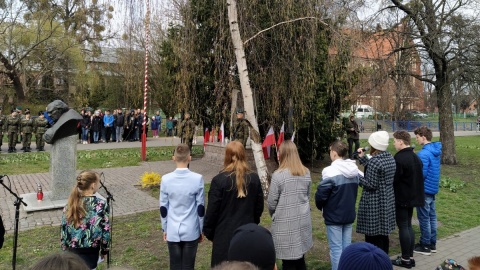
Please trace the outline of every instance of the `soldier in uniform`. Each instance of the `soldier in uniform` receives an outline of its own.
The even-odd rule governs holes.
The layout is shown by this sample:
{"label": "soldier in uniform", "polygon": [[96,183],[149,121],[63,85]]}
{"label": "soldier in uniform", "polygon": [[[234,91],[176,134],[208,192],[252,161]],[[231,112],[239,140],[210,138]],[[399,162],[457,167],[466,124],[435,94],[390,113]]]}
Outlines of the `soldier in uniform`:
{"label": "soldier in uniform", "polygon": [[233,124],[233,131],[232,140],[238,141],[243,144],[244,147],[246,147],[247,140],[249,136],[249,125],[248,121],[244,118],[244,110],[239,108],[236,110],[236,114],[237,118]]}
{"label": "soldier in uniform", "polygon": [[38,118],[37,118],[34,123],[34,131],[36,138],[36,146],[37,151],[44,151],[45,140],[44,142],[43,137],[43,136],[48,127],[48,120],[44,118],[44,113],[40,110]]}
{"label": "soldier in uniform", "polygon": [[31,140],[32,134],[34,127],[34,122],[32,118],[31,119],[30,111],[27,109],[25,112],[25,117],[20,119],[20,126],[22,138],[23,151],[26,152],[30,152],[31,150],[30,146],[31,144]]}
{"label": "soldier in uniform", "polygon": [[191,152],[192,150],[192,146],[193,138],[195,131],[195,125],[194,121],[190,118],[190,114],[191,113],[187,112],[184,115],[184,120],[181,122],[180,127],[180,134],[181,142],[187,144],[189,147]]}
{"label": "soldier in uniform", "polygon": [[17,141],[17,135],[20,124],[20,118],[17,113],[16,110],[12,110],[10,115],[7,118],[5,128],[4,130],[7,132],[9,149],[8,150],[9,153],[16,152],[16,148],[15,148]]}
{"label": "soldier in uniform", "polygon": [[0,105],[0,150],[1,152],[1,148],[3,139],[4,126],[6,125],[6,119],[4,115],[2,113],[2,108]]}
{"label": "soldier in uniform", "polygon": [[[349,158],[353,159],[354,157],[354,151],[355,151],[360,148],[359,147],[359,131],[357,122],[355,121],[355,117],[353,114],[349,116],[349,120],[345,122],[344,128],[347,134],[348,148]],[[355,144],[355,146],[353,149],[353,144]]]}

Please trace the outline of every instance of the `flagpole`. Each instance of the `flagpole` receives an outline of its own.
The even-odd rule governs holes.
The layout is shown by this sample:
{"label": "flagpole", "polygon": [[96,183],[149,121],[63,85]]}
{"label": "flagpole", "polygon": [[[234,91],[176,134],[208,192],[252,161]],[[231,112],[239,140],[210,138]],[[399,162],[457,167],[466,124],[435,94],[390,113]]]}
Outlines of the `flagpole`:
{"label": "flagpole", "polygon": [[150,34],[149,28],[150,20],[150,0],[146,0],[146,6],[145,29],[145,68],[144,91],[144,109],[142,127],[143,127],[141,149],[141,155],[142,161],[146,161],[146,126],[147,118],[146,120],[147,108],[147,103],[148,81],[148,71],[149,55],[148,51]]}

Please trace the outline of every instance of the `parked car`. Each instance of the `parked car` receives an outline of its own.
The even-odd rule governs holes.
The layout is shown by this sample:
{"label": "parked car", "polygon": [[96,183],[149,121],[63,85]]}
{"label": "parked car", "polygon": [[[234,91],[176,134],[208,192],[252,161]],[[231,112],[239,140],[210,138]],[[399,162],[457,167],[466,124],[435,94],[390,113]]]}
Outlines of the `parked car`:
{"label": "parked car", "polygon": [[425,113],[419,112],[418,113],[414,113],[413,116],[416,118],[426,118],[429,116]]}

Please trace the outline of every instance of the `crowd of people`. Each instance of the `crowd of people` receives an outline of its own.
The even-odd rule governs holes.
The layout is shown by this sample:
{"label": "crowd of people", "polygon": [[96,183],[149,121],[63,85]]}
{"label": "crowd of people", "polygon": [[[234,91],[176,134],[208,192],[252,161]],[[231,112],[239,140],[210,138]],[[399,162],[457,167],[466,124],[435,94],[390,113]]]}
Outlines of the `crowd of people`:
{"label": "crowd of people", "polygon": [[[112,111],[108,109],[104,111],[99,109],[94,111],[86,109],[82,109],[80,113],[83,117],[78,126],[79,141],[84,144],[104,142],[118,142],[127,141],[131,142],[136,141],[141,141],[141,134],[144,132],[143,127],[148,135],[149,128],[152,132],[152,138],[158,138],[163,126],[160,111],[156,111],[152,117],[149,117],[148,114],[144,114],[144,110],[138,109],[133,109],[125,111],[122,109],[116,109]],[[164,132],[165,131],[166,136],[176,136],[177,125],[178,121],[173,117],[169,117],[166,121]]]}
{"label": "crowd of people", "polygon": [[[190,171],[191,149],[188,139],[176,147],[173,158],[177,168],[172,172],[163,176],[160,188],[160,214],[163,236],[169,251],[170,269],[194,269],[198,244],[206,239],[212,241],[211,269],[276,269],[276,260],[282,260],[282,269],[306,269],[305,254],[313,247],[310,201],[310,193],[312,182],[310,172],[301,162],[296,145],[290,140],[283,141],[279,147],[279,167],[273,174],[268,192],[264,194],[259,176],[248,167],[242,137],[226,145],[223,170],[212,179],[208,196],[208,206],[205,202],[204,180],[202,175]],[[439,187],[442,146],[440,142],[432,142],[432,131],[423,125],[414,131],[416,140],[423,148],[416,153],[411,145],[411,135],[405,131],[396,131],[393,135],[393,145],[397,152],[393,157],[387,150],[391,138],[386,131],[373,132],[368,139],[370,150],[359,148],[355,151],[358,163],[364,166],[363,173],[358,167],[346,143],[339,140],[330,143],[329,152],[332,164],[324,169],[314,197],[316,206],[323,214],[333,270],[342,269],[391,269],[395,266],[409,269],[415,266],[414,253],[428,255],[436,251],[437,232],[435,197]],[[109,253],[110,232],[109,209],[106,201],[95,196],[101,184],[99,175],[92,171],[83,171],[78,176],[63,213],[61,229],[61,249],[77,254],[90,269],[95,269],[99,260]],[[401,255],[392,261],[389,257],[389,236],[398,226]],[[258,225],[263,212],[265,195],[272,222],[270,230]],[[420,242],[415,245],[415,234],[412,228],[413,210],[416,206],[420,227]],[[364,235],[364,242],[352,243],[353,222],[357,219],[356,232]],[[110,114],[107,110],[103,122],[105,127],[113,126]],[[471,270],[477,269],[480,259],[473,258],[469,261]],[[87,112],[83,112],[85,119],[100,117],[100,112],[93,117]],[[183,122],[183,131],[188,126],[189,116],[188,112]],[[357,192],[361,188],[360,202],[356,210]],[[94,131],[94,141],[98,141],[100,129]],[[122,114],[122,110],[114,112],[117,121]],[[134,116],[136,111],[131,111],[129,120]]]}
{"label": "crowd of people", "polygon": [[[365,242],[357,249],[381,256],[374,269],[393,269],[393,266],[411,268],[415,266],[414,253],[425,254],[436,251],[436,228],[435,195],[438,191],[441,147],[440,142],[432,142],[432,131],[424,126],[415,130],[416,140],[424,148],[416,154],[412,149],[410,133],[403,131],[394,132],[394,146],[397,152],[393,157],[387,150],[390,139],[387,131],[379,131],[371,134],[368,141],[371,148],[369,154],[362,147],[356,150],[359,163],[365,167],[363,172],[359,170],[355,160],[350,159],[349,147],[342,141],[334,141],[329,147],[332,164],[322,171],[322,178],[315,194],[315,202],[318,209],[322,211],[326,225],[332,269],[363,269],[366,264],[344,254],[351,247],[353,224],[357,218],[356,232],[365,235]],[[205,211],[202,176],[188,171],[189,151],[186,145],[177,147],[175,154],[178,169],[166,176],[168,180],[161,183],[160,208],[164,238],[169,247],[171,269],[194,269],[195,255],[199,242],[206,238],[213,242],[211,266],[216,267],[231,259],[234,232],[246,224],[258,227],[263,210],[263,193],[258,175],[248,169],[243,145],[240,140],[227,143],[223,170],[212,181],[208,197],[208,205]],[[306,269],[305,254],[312,246],[312,228],[309,202],[311,182],[310,171],[301,163],[295,143],[285,140],[279,147],[279,167],[272,176],[267,199],[268,210],[272,218],[271,235],[276,259],[282,260],[282,269]],[[402,255],[393,260],[388,259],[390,236],[398,225]],[[417,207],[421,233],[419,244],[415,245],[415,237],[411,222],[414,207]],[[269,256],[264,256],[265,267],[257,265],[260,269],[275,269],[275,265],[269,265],[266,261]],[[358,212],[355,205],[359,186],[362,190]],[[236,249],[237,253],[248,254],[245,242],[242,250]],[[183,224],[185,230],[179,231],[177,224]]]}

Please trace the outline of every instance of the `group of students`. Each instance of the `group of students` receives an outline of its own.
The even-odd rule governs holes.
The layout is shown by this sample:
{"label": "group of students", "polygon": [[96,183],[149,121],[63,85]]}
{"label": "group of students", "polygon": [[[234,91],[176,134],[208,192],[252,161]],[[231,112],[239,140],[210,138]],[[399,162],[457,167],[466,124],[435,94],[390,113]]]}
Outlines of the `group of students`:
{"label": "group of students", "polygon": [[[239,141],[232,141],[226,145],[223,170],[212,179],[206,207],[203,176],[189,170],[190,150],[189,145],[181,144],[176,147],[173,158],[176,164],[176,170],[163,176],[160,188],[160,215],[164,239],[167,243],[171,269],[194,269],[198,244],[206,238],[212,242],[211,268],[222,269],[232,261],[247,261],[259,269],[276,269],[275,259],[282,259],[282,269],[306,269],[304,254],[313,246],[309,198],[312,183],[309,170],[303,165],[294,142],[287,140],[279,146],[279,168],[273,173],[267,195],[267,204],[272,223],[270,231],[258,225],[264,209],[264,194],[259,176],[248,168],[244,146]],[[425,254],[436,251],[436,228],[435,195],[438,191],[440,165],[441,143],[431,142],[432,133],[426,126],[415,130],[417,142],[424,148],[416,154],[411,146],[410,134],[404,130],[393,133],[395,147],[398,152],[393,157],[387,150],[390,135],[384,131],[372,133],[368,140],[371,147],[370,156],[362,149],[358,149],[359,162],[364,166],[364,173],[359,170],[355,161],[348,158],[348,147],[343,141],[335,141],[329,147],[332,164],[324,169],[315,196],[315,205],[322,211],[327,231],[332,269],[366,269],[358,259],[359,254],[371,253],[388,259],[389,245],[389,234],[398,226],[402,255],[386,263],[376,263],[376,267],[367,269],[393,269],[393,265],[408,268],[415,267],[414,252]],[[108,207],[105,201],[94,196],[100,186],[99,174],[91,171],[83,171],[77,178],[77,184],[70,195],[62,220],[62,248],[77,254],[85,260],[91,269],[95,269],[99,257],[108,253],[110,231]],[[415,237],[411,222],[414,207],[417,207],[421,233],[420,243],[415,246]],[[365,235],[365,241],[351,245],[353,223],[357,219],[356,231]],[[357,214],[355,208],[358,186],[363,188]]]}
{"label": "group of students", "polygon": [[[365,235],[365,242],[372,244],[388,255],[389,249],[389,234],[398,226],[402,255],[389,262],[389,270],[394,265],[407,268],[415,267],[414,252],[426,254],[436,251],[436,228],[435,195],[438,191],[440,166],[441,142],[431,143],[432,131],[425,126],[415,130],[417,142],[424,147],[418,154],[414,153],[409,132],[399,131],[394,133],[394,145],[398,153],[393,157],[387,150],[390,138],[386,131],[373,132],[368,140],[371,147],[368,157],[363,149],[357,149],[360,164],[364,166],[364,172],[360,171],[355,161],[348,158],[348,147],[343,141],[335,141],[330,146],[330,157],[333,163],[322,171],[322,178],[315,195],[315,202],[318,209],[322,211],[327,230],[332,269],[339,269],[342,253],[351,243],[353,223],[357,218],[356,231]],[[177,170],[163,177],[160,194],[160,208],[164,238],[169,245],[171,269],[193,269],[198,242],[202,241],[204,236],[213,242],[211,265],[213,267],[227,260],[233,232],[240,226],[247,223],[258,224],[263,210],[263,193],[258,175],[250,171],[245,160],[245,151],[241,143],[235,141],[227,144],[223,171],[213,178],[208,196],[208,206],[205,211],[202,176],[188,170],[189,154],[188,147],[180,145],[175,152]],[[267,199],[268,210],[272,218],[271,232],[275,248],[276,258],[282,260],[283,269],[306,269],[304,255],[312,246],[312,230],[309,201],[311,181],[309,170],[302,165],[295,144],[290,141],[284,141],[279,148],[280,165],[272,176]],[[421,230],[420,243],[416,245],[411,221],[414,207],[417,207]],[[359,186],[363,189],[357,213],[355,205]]]}
{"label": "group of students", "polygon": [[[105,142],[107,143],[111,141],[119,142],[126,141],[141,141],[141,134],[143,133],[144,111],[140,109],[133,109],[128,112],[124,113],[122,109],[116,109],[112,112],[108,109],[104,112],[97,110],[93,112],[84,108],[80,113],[83,117],[78,126],[79,141],[83,144]],[[150,127],[153,138],[158,138],[162,128],[162,118],[159,111],[157,111],[153,117],[146,116],[145,126],[147,135]],[[167,136],[172,134],[176,125],[177,121],[170,117],[167,121],[166,128]]]}

